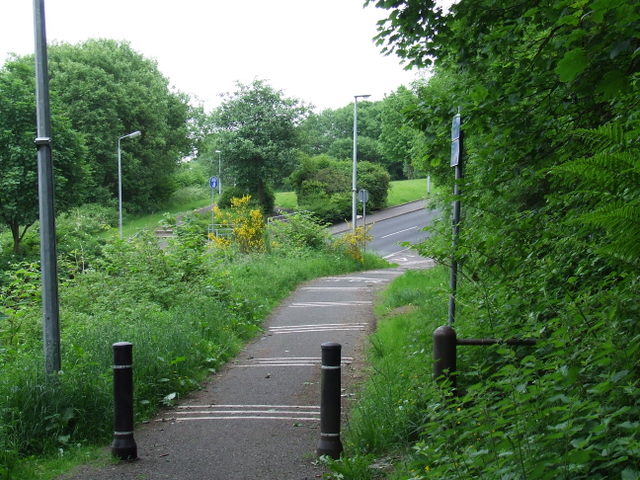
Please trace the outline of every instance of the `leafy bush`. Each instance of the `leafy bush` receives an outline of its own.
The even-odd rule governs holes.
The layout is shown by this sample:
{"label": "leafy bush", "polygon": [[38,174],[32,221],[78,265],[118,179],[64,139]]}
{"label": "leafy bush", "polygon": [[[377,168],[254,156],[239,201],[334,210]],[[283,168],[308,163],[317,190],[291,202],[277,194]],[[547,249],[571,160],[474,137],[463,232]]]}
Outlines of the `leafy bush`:
{"label": "leafy bush", "polygon": [[286,255],[296,256],[306,250],[312,250],[321,251],[327,249],[331,241],[331,236],[326,228],[326,225],[319,222],[315,216],[308,212],[301,211],[286,215],[283,220],[276,220],[268,224],[267,229],[271,249],[281,251]]}
{"label": "leafy bush", "polygon": [[[348,161],[339,161],[327,155],[319,155],[313,157],[303,156],[299,166],[290,177],[290,181],[296,192],[299,207],[313,212],[324,221],[333,222],[343,221],[350,217],[352,197],[351,187],[352,177],[352,163]],[[386,204],[390,180],[389,174],[380,165],[364,161],[358,163],[358,189],[365,189],[369,191],[369,197],[368,208],[373,210],[383,208]]]}
{"label": "leafy bush", "polygon": [[223,192],[218,204],[221,209],[227,209],[232,207],[232,198],[241,198],[247,196],[251,198],[251,205],[259,207],[265,215],[271,214],[273,212],[275,203],[275,194],[269,186],[265,186],[265,190],[264,194],[265,200],[265,204],[260,204],[257,199],[255,192],[250,192],[240,187],[227,187]]}

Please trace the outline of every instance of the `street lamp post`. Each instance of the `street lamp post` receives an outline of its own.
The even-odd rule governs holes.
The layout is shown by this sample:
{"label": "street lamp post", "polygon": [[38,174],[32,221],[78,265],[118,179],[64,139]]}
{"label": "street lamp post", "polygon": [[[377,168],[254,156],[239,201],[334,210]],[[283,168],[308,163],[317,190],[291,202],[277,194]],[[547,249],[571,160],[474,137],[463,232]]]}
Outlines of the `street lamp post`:
{"label": "street lamp post", "polygon": [[118,138],[117,143],[117,152],[118,186],[118,200],[119,222],[119,232],[120,238],[123,238],[123,229],[122,206],[122,183],[121,160],[121,141],[122,139],[138,137],[142,134],[138,130],[122,136]]}
{"label": "street lamp post", "polygon": [[219,150],[214,151],[219,154],[218,155],[218,192],[220,196],[221,194],[221,151]]}
{"label": "street lamp post", "polygon": [[354,109],[353,132],[353,151],[352,174],[352,232],[355,233],[357,212],[357,202],[356,198],[357,192],[357,104],[358,98],[367,98],[371,96],[368,94],[364,95],[354,95]]}

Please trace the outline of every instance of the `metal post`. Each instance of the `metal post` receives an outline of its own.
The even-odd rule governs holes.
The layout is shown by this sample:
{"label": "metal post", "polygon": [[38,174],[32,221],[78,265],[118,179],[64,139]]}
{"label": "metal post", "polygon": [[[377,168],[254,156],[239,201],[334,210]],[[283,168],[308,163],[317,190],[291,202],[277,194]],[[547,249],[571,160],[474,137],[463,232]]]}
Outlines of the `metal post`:
{"label": "metal post", "polygon": [[459,234],[460,214],[460,189],[459,184],[462,177],[463,151],[463,133],[461,128],[462,122],[459,112],[454,118],[452,128],[452,149],[451,164],[455,169],[455,174],[452,228],[453,226],[452,243],[452,256],[450,278],[450,293],[448,313],[448,324],[453,325],[455,318],[455,300],[457,288],[457,279],[458,263],[456,259],[456,253]]}
{"label": "metal post", "polygon": [[60,349],[59,312],[57,270],[57,258],[55,228],[54,193],[54,183],[51,153],[51,131],[47,50],[44,0],[34,0],[35,46],[37,130],[35,142],[37,146],[38,181],[41,261],[43,317],[43,333],[45,364],[45,372],[50,374],[61,370]]}
{"label": "metal post", "polygon": [[321,400],[320,439],[317,450],[317,456],[327,455],[335,459],[339,458],[343,448],[340,438],[341,392],[341,344],[330,342],[321,345],[322,350],[321,383]]}
{"label": "metal post", "polygon": [[357,102],[358,96],[354,96],[353,128],[353,144],[352,167],[352,232],[355,233],[357,218],[356,187],[357,183]]}
{"label": "metal post", "polygon": [[445,380],[451,382],[452,391],[455,392],[456,386],[456,348],[457,342],[455,329],[448,325],[437,327],[433,334],[433,374],[435,380]]}
{"label": "metal post", "polygon": [[431,192],[431,179],[430,175],[427,175],[427,194],[428,196]]}
{"label": "metal post", "polygon": [[221,194],[221,151],[218,150],[217,152],[219,157],[218,162],[218,191],[219,197]]}
{"label": "metal post", "polygon": [[366,201],[364,201],[362,202],[363,206],[363,226],[366,227]]}
{"label": "metal post", "polygon": [[122,240],[123,237],[123,225],[122,202],[122,182],[121,159],[121,141],[122,137],[119,137],[117,141],[117,165],[118,187],[118,214],[119,236]]}
{"label": "metal post", "polygon": [[113,368],[114,408],[114,430],[111,451],[114,456],[122,460],[133,460],[137,458],[137,446],[134,439],[133,391],[132,350],[133,345],[128,342],[119,342],[113,344],[114,363]]}

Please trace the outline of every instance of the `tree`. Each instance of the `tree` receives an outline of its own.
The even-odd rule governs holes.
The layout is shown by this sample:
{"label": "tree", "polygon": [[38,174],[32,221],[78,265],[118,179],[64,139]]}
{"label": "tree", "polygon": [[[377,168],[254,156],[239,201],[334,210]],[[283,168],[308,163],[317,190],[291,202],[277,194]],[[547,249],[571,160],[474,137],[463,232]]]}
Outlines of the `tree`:
{"label": "tree", "polygon": [[263,80],[256,80],[247,85],[237,82],[237,91],[225,94],[223,104],[211,114],[217,130],[214,140],[224,159],[226,170],[232,169],[238,186],[255,196],[261,205],[267,205],[267,190],[270,185],[287,177],[295,167],[297,147],[301,144],[296,127],[308,113],[308,108],[296,99],[285,97],[282,91],[276,90]]}
{"label": "tree", "polygon": [[400,178],[404,176],[411,179],[416,168],[422,173],[429,172],[429,169],[420,164],[423,159],[421,153],[424,149],[426,140],[426,134],[412,124],[409,119],[409,112],[418,104],[418,98],[412,91],[405,87],[399,87],[396,91],[386,97],[382,103],[381,124],[381,132],[379,138],[379,147],[382,154],[388,161],[388,169],[393,178]]}
{"label": "tree", "polygon": [[[32,57],[23,57],[10,60],[0,70],[0,220],[7,225],[12,234],[14,253],[20,253],[20,243],[28,229],[38,219],[37,174],[37,154],[34,142],[36,135],[36,110],[34,62]],[[86,159],[87,150],[82,136],[72,128],[69,120],[64,114],[58,98],[53,94],[51,98],[52,126],[52,158],[55,180],[55,203],[58,211],[80,203],[85,199],[88,192],[89,168]]]}
{"label": "tree", "polygon": [[[472,433],[421,452],[434,478],[547,478],[554,477],[622,478],[637,474],[637,462],[626,445],[638,445],[638,430],[624,429],[638,417],[638,392],[623,389],[640,381],[640,372],[628,368],[630,358],[638,358],[639,348],[629,340],[640,336],[637,295],[639,274],[638,113],[640,105],[640,5],[638,1],[602,0],[580,2],[546,1],[459,0],[446,15],[430,0],[380,1],[366,2],[393,10],[380,27],[378,39],[388,52],[396,52],[412,65],[435,64],[435,77],[417,91],[418,100],[409,113],[414,125],[426,126],[434,138],[426,153],[443,166],[434,170],[443,181],[454,177],[447,163],[451,117],[460,105],[465,137],[465,176],[461,182],[463,219],[458,243],[452,250],[448,225],[421,246],[422,252],[446,263],[455,258],[463,267],[458,298],[464,307],[455,320],[470,335],[503,337],[538,336],[538,346],[530,352],[513,351],[511,357],[463,353],[478,377],[468,391],[479,388],[483,395],[466,397],[460,404],[466,412],[466,424],[484,425]],[[528,417],[529,409],[519,409],[527,402],[536,402],[535,414]],[[460,457],[432,455],[445,450],[463,452]],[[499,408],[502,397],[501,388],[514,394]],[[617,379],[605,393],[599,389],[607,379]],[[466,452],[490,452],[474,461]],[[444,423],[436,414],[428,423],[440,426]],[[425,430],[428,444],[437,435]],[[509,366],[508,381],[499,377]],[[613,425],[603,431],[594,425]],[[495,432],[500,432],[500,441],[493,442]]]}
{"label": "tree", "polygon": [[88,161],[92,167],[91,178],[93,183],[89,200],[104,203],[117,196],[116,142],[118,137],[136,130],[142,131],[142,137],[123,144],[122,159],[123,200],[131,210],[148,210],[170,196],[173,190],[172,176],[181,158],[191,152],[193,135],[189,123],[190,109],[186,95],[171,90],[167,80],[159,71],[155,62],[144,57],[132,49],[128,43],[102,39],[87,41],[79,45],[59,44],[49,48],[51,89],[63,103],[74,128],[90,139]]}

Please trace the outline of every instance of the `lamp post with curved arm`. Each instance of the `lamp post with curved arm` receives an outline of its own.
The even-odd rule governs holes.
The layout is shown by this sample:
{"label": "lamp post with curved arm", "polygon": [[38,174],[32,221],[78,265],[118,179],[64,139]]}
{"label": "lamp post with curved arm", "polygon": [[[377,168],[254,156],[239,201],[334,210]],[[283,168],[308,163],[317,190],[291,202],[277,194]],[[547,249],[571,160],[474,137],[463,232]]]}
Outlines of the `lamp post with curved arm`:
{"label": "lamp post with curved arm", "polygon": [[122,206],[122,182],[121,159],[121,140],[128,138],[133,138],[137,137],[141,135],[141,131],[138,130],[119,137],[117,141],[117,159],[118,181],[118,200],[119,222],[119,235],[121,239],[123,236],[123,229]]}
{"label": "lamp post with curved arm", "polygon": [[353,132],[353,151],[352,174],[352,232],[355,233],[357,212],[357,202],[356,198],[357,192],[357,106],[358,98],[367,98],[371,96],[368,94],[364,95],[354,95],[354,109]]}

